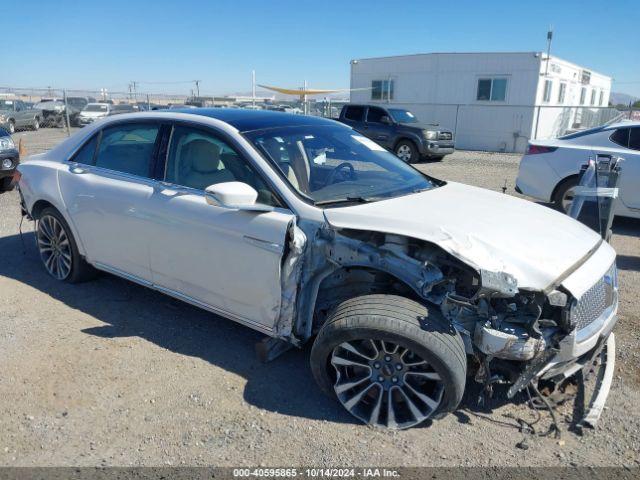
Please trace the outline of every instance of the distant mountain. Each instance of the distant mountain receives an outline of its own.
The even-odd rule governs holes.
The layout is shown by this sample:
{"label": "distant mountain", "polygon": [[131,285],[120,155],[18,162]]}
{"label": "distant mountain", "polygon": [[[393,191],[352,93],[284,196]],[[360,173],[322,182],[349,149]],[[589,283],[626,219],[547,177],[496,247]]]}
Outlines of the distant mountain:
{"label": "distant mountain", "polygon": [[611,92],[610,97],[610,102],[614,105],[620,104],[627,105],[630,103],[635,102],[639,98],[623,93],[615,92]]}

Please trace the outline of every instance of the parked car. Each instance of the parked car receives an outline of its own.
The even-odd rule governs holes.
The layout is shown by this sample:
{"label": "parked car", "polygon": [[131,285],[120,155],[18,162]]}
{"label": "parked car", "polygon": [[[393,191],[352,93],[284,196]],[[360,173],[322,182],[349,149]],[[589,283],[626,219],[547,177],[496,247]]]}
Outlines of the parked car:
{"label": "parked car", "polygon": [[619,182],[619,197],[615,207],[615,215],[640,218],[640,122],[635,121],[602,126],[564,136],[556,139],[531,141],[520,163],[516,186],[518,192],[545,202],[553,202],[559,210],[568,212],[574,197],[581,165],[587,163],[588,159],[599,154],[623,157],[622,170]]}
{"label": "parked car", "polygon": [[89,103],[80,113],[78,117],[78,124],[81,126],[85,126],[99,119],[109,116],[113,107],[111,104],[105,103]]}
{"label": "parked car", "polygon": [[137,111],[136,110],[133,105],[129,104],[115,104],[117,105],[112,105],[109,114],[109,116],[122,114],[127,113],[131,113],[135,111]]}
{"label": "parked car", "polygon": [[41,125],[48,127],[61,127],[66,124],[67,110],[68,109],[69,122],[71,126],[81,126],[79,122],[79,116],[82,110],[94,99],[91,97],[67,97],[66,100],[54,97],[52,98],[44,98],[34,107],[42,111],[42,118]]}
{"label": "parked car", "polygon": [[0,99],[0,126],[12,133],[20,129],[29,129],[38,130],[40,126],[40,121],[42,112],[36,109],[29,108],[20,100],[8,100]]}
{"label": "parked car", "polygon": [[14,186],[16,168],[19,163],[19,152],[12,139],[10,132],[0,127],[0,194],[6,191],[12,190]]}
{"label": "parked car", "polygon": [[[90,278],[98,268],[244,324],[268,336],[259,348],[263,359],[270,359],[290,346],[300,346],[315,337],[311,355],[311,371],[322,390],[336,398],[353,416],[371,425],[402,429],[455,409],[462,398],[467,377],[489,384],[496,381],[512,384],[510,394],[544,380],[550,389],[600,354],[604,344],[609,360],[615,351],[611,330],[616,322],[618,300],[614,250],[594,232],[572,218],[532,202],[486,190],[428,177],[348,126],[328,119],[275,112],[228,109],[188,109],[114,116],[80,130],[52,150],[19,165],[23,210],[36,221],[37,244],[44,267],[53,278],[72,283]],[[606,361],[606,374],[611,375],[612,362]],[[600,400],[609,393],[604,381]]]}
{"label": "parked car", "polygon": [[348,104],[343,106],[338,120],[350,126],[382,146],[392,151],[402,160],[409,163],[416,163],[422,158],[440,160],[446,155],[454,152],[454,141],[452,131],[441,129],[436,125],[424,124],[420,123],[414,114],[405,109],[381,106]]}

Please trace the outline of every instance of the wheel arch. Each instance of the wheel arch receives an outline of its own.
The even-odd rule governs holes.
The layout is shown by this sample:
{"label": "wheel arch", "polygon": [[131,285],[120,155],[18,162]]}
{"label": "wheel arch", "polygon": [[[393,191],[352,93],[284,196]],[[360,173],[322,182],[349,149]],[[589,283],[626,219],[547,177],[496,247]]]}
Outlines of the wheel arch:
{"label": "wheel arch", "polygon": [[53,208],[62,216],[68,225],[75,240],[79,252],[81,256],[85,257],[85,249],[82,240],[77,231],[74,224],[65,209],[62,209],[49,199],[41,198],[34,202],[28,214],[36,221],[40,218],[43,210],[47,208]]}
{"label": "wheel arch", "polygon": [[360,263],[344,263],[338,267],[325,270],[321,272],[307,285],[308,291],[306,311],[302,311],[302,316],[306,318],[305,324],[309,325],[307,337],[313,335],[324,323],[329,314],[335,306],[348,299],[367,294],[391,294],[400,295],[416,301],[423,302],[416,287],[400,277],[395,273],[378,265],[374,266]]}
{"label": "wheel arch", "polygon": [[396,139],[393,145],[394,152],[400,142],[405,141],[410,141],[414,146],[419,153],[420,150],[419,143],[417,139],[405,133],[403,133]]}
{"label": "wheel arch", "polygon": [[550,198],[551,202],[555,202],[556,200],[556,196],[561,187],[565,184],[571,180],[577,179],[579,178],[579,174],[572,174],[560,180],[555,186],[551,194]]}

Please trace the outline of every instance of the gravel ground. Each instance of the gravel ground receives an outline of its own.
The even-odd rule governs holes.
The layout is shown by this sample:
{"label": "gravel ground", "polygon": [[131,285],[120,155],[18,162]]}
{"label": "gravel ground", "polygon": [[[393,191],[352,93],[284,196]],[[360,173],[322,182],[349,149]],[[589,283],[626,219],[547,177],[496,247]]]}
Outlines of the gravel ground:
{"label": "gravel ground", "polygon": [[[475,393],[469,393],[458,411],[425,427],[398,432],[379,431],[355,423],[336,402],[323,396],[313,382],[308,366],[309,349],[291,351],[266,366],[257,361],[253,346],[261,337],[251,330],[110,275],[79,285],[60,284],[47,276],[39,262],[30,222],[23,225],[25,252],[18,233],[19,216],[18,197],[15,192],[0,196],[0,465],[24,466],[177,465],[288,465],[490,466],[640,465],[640,382],[639,373],[640,221],[616,221],[613,243],[619,254],[621,294],[620,318],[616,331],[619,355],[612,391],[598,428],[581,436],[564,430],[561,441],[548,437],[529,437],[527,450],[515,447],[522,439],[516,418],[533,421],[536,415],[522,403],[512,404],[495,399],[489,407],[479,408]],[[499,190],[505,185],[512,195],[519,156],[459,151],[441,162],[421,164],[419,168],[436,177]],[[17,135],[31,154],[48,148],[65,135],[62,130],[46,129]],[[551,422],[544,412],[536,429],[543,433]]]}

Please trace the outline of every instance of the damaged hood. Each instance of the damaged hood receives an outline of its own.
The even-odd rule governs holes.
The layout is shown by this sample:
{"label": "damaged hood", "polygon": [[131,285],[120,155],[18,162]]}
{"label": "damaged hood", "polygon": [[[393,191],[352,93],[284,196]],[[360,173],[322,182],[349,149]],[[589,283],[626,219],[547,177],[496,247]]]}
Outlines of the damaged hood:
{"label": "damaged hood", "polygon": [[519,288],[542,291],[582,260],[600,243],[600,236],[586,226],[564,214],[526,200],[484,189],[451,182],[441,187],[410,195],[372,203],[340,208],[332,208],[324,210],[327,221],[335,228],[363,230],[396,234],[431,242],[474,268],[508,273],[515,277]]}

